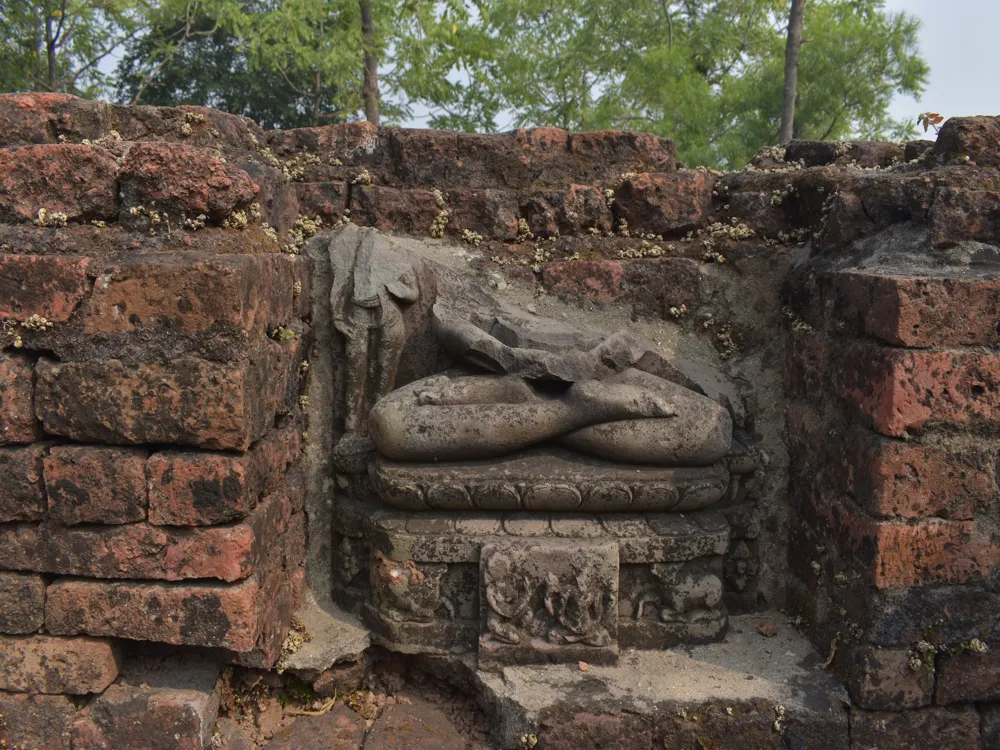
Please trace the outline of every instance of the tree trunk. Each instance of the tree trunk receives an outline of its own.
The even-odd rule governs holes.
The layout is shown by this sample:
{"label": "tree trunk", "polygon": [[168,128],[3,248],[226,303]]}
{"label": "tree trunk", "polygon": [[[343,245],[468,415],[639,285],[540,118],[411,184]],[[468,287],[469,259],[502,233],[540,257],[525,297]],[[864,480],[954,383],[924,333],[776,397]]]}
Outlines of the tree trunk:
{"label": "tree trunk", "polygon": [[364,53],[364,82],[362,91],[366,118],[375,126],[379,126],[379,96],[377,67],[378,61],[375,45],[375,39],[372,4],[372,0],[360,0],[362,34]]}
{"label": "tree trunk", "polygon": [[784,82],[779,141],[780,145],[786,145],[792,140],[797,89],[797,74],[799,51],[802,39],[805,0],[791,0],[791,7],[789,17],[785,58]]}
{"label": "tree trunk", "polygon": [[47,65],[46,74],[46,84],[47,90],[51,92],[56,90],[56,50],[55,45],[56,41],[53,35],[52,22],[51,16],[47,16],[45,22],[45,36]]}

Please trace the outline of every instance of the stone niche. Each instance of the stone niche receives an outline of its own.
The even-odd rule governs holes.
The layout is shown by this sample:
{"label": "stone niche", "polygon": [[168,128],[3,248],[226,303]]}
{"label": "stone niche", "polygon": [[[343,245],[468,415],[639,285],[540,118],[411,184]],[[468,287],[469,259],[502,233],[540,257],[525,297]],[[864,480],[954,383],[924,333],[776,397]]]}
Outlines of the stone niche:
{"label": "stone niche", "polygon": [[486,290],[475,274],[449,264],[447,246],[392,237],[350,226],[322,238],[331,270],[330,311],[335,337],[333,552],[334,596],[342,606],[359,614],[382,645],[402,653],[477,654],[480,668],[497,669],[510,664],[565,662],[615,663],[621,648],[660,648],[721,640],[729,624],[723,597],[724,558],[730,546],[729,523],[713,506],[734,495],[759,463],[753,437],[742,430],[744,394],[718,370],[670,355],[624,331],[578,330],[563,320],[543,318]]}

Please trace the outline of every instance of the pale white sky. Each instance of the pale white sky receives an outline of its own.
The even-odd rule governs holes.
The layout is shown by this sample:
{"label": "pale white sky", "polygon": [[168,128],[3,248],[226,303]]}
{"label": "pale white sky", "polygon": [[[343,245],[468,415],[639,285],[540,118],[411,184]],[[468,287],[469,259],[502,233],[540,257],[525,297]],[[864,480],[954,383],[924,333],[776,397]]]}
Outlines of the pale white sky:
{"label": "pale white sky", "polygon": [[935,111],[946,117],[981,114],[1000,115],[1000,0],[887,0],[887,7],[892,10],[909,12],[921,19],[920,50],[930,66],[929,83],[920,101],[897,96],[891,109],[893,117],[914,119],[922,111]]}

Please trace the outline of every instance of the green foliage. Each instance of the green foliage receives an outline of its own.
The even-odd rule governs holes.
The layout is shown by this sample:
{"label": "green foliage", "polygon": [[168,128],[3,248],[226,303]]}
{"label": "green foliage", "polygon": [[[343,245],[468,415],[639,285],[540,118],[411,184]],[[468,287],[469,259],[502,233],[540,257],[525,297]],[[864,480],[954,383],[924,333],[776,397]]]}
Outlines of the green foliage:
{"label": "green foliage", "polygon": [[101,68],[101,63],[140,31],[148,8],[143,0],[0,0],[0,91],[16,91],[23,90],[68,92],[83,96],[97,96],[105,90],[108,78]]}

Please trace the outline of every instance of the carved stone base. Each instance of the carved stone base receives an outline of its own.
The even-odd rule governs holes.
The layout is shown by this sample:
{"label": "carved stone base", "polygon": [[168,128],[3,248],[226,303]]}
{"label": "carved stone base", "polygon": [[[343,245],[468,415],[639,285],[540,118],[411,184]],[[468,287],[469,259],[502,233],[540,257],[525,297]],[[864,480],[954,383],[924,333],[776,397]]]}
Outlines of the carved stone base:
{"label": "carved stone base", "polygon": [[693,511],[708,507],[722,498],[729,484],[730,472],[724,465],[670,468],[620,464],[594,459],[556,447],[541,447],[503,458],[479,461],[427,463],[394,462],[377,455],[373,455],[369,468],[372,486],[388,505],[407,510],[501,511],[512,510],[599,513]]}
{"label": "carved stone base", "polygon": [[618,546],[612,542],[562,539],[505,541],[483,545],[480,557],[480,601],[482,633],[479,639],[479,669],[493,669],[509,664],[585,661],[601,664],[614,664],[618,654]]}
{"label": "carved stone base", "polygon": [[589,515],[514,513],[451,514],[397,511],[377,504],[339,499],[335,527],[350,535],[335,545],[344,558],[336,599],[359,614],[381,646],[404,653],[465,653],[477,650],[483,668],[498,668],[508,664],[584,661],[597,664],[613,662],[620,648],[660,648],[722,640],[728,619],[722,597],[722,557],[729,545],[729,527],[722,515],[708,510],[683,514]]}

